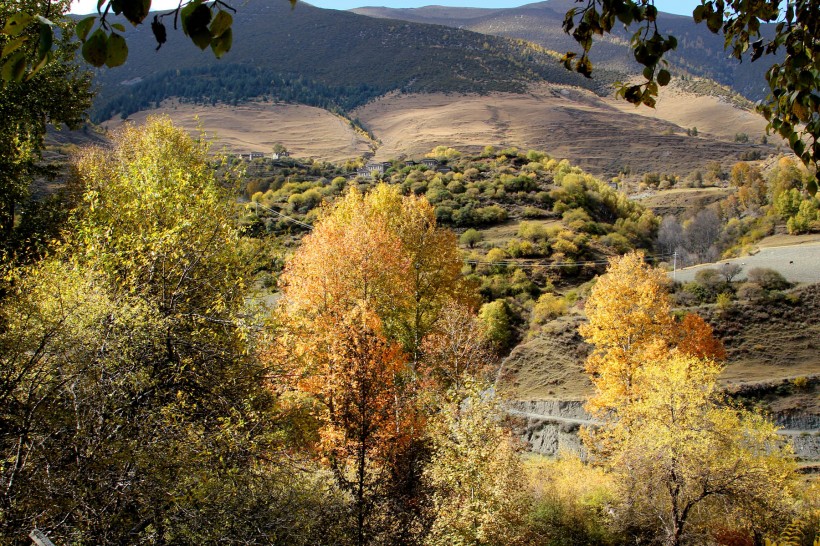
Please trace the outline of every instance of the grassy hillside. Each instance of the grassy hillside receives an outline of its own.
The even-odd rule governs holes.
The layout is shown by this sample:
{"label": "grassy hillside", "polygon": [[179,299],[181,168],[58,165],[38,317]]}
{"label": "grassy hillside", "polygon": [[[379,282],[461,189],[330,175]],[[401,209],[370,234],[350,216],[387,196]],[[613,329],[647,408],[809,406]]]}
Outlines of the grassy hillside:
{"label": "grassy hillside", "polygon": [[261,96],[345,111],[392,90],[415,92],[485,93],[493,91],[523,91],[528,82],[549,81],[595,89],[600,84],[565,70],[548,51],[521,42],[445,27],[375,19],[341,11],[320,9],[301,2],[292,9],[288,3],[254,0],[242,6],[234,24],[234,48],[221,60],[215,59],[210,51],[201,52],[179,33],[172,33],[167,44],[155,53],[153,39],[148,29],[139,28],[129,40],[130,57],[124,67],[99,72],[97,79],[100,88],[94,109],[94,119],[106,119],[116,114],[129,114],[172,96],[179,96],[192,101],[217,101],[234,103]]}

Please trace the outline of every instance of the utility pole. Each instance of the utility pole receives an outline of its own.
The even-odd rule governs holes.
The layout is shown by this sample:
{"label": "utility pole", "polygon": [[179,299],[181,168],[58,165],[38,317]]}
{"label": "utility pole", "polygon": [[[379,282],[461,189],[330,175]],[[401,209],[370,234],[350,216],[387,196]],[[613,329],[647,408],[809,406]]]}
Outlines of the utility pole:
{"label": "utility pole", "polygon": [[676,268],[677,256],[677,252],[676,249],[673,253],[673,281],[676,282]]}

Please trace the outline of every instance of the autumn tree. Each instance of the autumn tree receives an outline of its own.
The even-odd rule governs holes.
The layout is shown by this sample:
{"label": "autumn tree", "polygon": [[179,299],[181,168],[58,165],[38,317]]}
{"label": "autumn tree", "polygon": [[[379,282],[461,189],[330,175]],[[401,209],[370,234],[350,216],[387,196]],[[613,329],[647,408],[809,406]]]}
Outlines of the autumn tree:
{"label": "autumn tree", "polygon": [[587,406],[601,421],[601,425],[584,431],[583,440],[597,460],[617,477],[623,501],[618,507],[618,516],[630,533],[647,533],[665,544],[678,546],[721,519],[740,518],[749,529],[763,529],[788,509],[788,485],[794,468],[772,425],[759,416],[729,404],[716,382],[722,367],[714,359],[725,357],[725,352],[704,320],[690,313],[679,323],[672,321],[663,273],[644,264],[640,254],[635,253],[614,259],[593,289],[586,307],[589,322],[579,331],[595,348],[586,365],[597,391]]}
{"label": "autumn tree", "polygon": [[[461,263],[454,234],[437,227],[432,207],[425,199],[401,196],[396,188],[380,185],[366,196],[353,189],[331,206],[325,206],[315,226],[288,263],[282,276],[283,298],[280,313],[283,334],[281,350],[273,353],[292,370],[294,388],[327,409],[318,413],[322,435],[336,439],[342,451],[361,446],[361,440],[335,417],[336,397],[353,396],[339,391],[342,387],[350,389],[375,374],[388,397],[368,398],[361,410],[362,419],[375,420],[368,427],[384,431],[380,440],[373,442],[364,463],[358,461],[365,474],[359,476],[368,484],[357,499],[357,512],[364,518],[357,524],[359,540],[365,542],[392,525],[395,540],[411,529],[428,527],[418,521],[424,516],[420,496],[420,470],[430,456],[424,436],[424,420],[420,418],[421,391],[431,376],[449,383],[454,372],[460,381],[467,370],[481,364],[463,360],[480,354],[479,346],[462,348],[463,339],[450,340],[447,336],[474,336],[476,327],[467,317],[448,314],[450,307],[467,298],[461,275]],[[346,346],[362,336],[378,340],[393,350],[402,349],[388,361],[383,350],[374,356],[342,364],[345,359],[356,357]],[[390,503],[393,509],[381,511],[394,518],[404,518],[401,524],[374,522],[370,516],[376,502]],[[369,317],[365,332],[343,327],[353,312]],[[380,403],[387,404],[392,420],[390,427],[377,424]],[[337,377],[326,372],[329,365],[349,369],[350,375]],[[344,472],[337,471],[337,481],[344,487],[352,491]],[[372,446],[391,449],[389,456]],[[393,361],[389,373],[379,370]],[[464,319],[467,330],[461,330],[458,321]],[[352,464],[347,458],[341,467],[350,468]]]}
{"label": "autumn tree", "polygon": [[150,120],[145,127],[127,127],[114,136],[111,148],[87,150],[76,161],[76,174],[84,189],[82,205],[75,211],[65,235],[66,242],[41,263],[12,271],[0,315],[0,444],[2,451],[0,529],[4,542],[17,542],[20,532],[36,525],[63,543],[193,543],[230,540],[296,543],[311,542],[305,510],[308,506],[321,512],[321,499],[306,490],[305,480],[273,463],[277,438],[274,394],[265,384],[269,371],[254,355],[258,332],[253,310],[246,305],[252,253],[236,224],[233,201],[221,180],[216,179],[206,146],[163,118]]}
{"label": "autumn tree", "polygon": [[521,542],[525,531],[523,519],[526,501],[522,486],[525,480],[522,464],[509,434],[501,425],[501,412],[497,401],[486,383],[469,381],[461,391],[450,390],[446,402],[431,423],[431,435],[434,453],[433,461],[424,473],[434,490],[433,498],[436,520],[424,544],[435,545],[513,545]]}
{"label": "autumn tree", "polygon": [[444,392],[451,389],[459,393],[467,383],[486,377],[497,359],[491,345],[486,326],[469,308],[456,304],[449,304],[443,311],[434,331],[427,335],[423,340],[421,350],[423,357],[424,374],[432,379],[437,390]]}
{"label": "autumn tree", "polygon": [[625,527],[656,536],[661,544],[672,546],[693,543],[696,538],[708,535],[709,531],[730,521],[735,529],[746,531],[751,537],[775,530],[790,513],[794,472],[791,449],[776,433],[776,427],[761,416],[733,405],[727,401],[716,380],[722,368],[712,361],[681,355],[671,354],[646,363],[635,375],[636,387],[642,394],[639,400],[619,409],[619,418],[604,424],[614,441],[613,448],[604,464],[615,473],[622,499],[618,506],[618,517]]}
{"label": "autumn tree", "polygon": [[374,313],[361,306],[355,306],[339,318],[334,318],[332,323],[322,325],[323,339],[310,338],[310,344],[297,344],[306,372],[298,379],[301,392],[309,394],[317,404],[316,412],[320,425],[318,451],[333,473],[341,487],[353,496],[355,516],[355,544],[370,544],[378,533],[374,512],[386,495],[392,462],[397,452],[401,451],[414,426],[396,421],[411,418],[413,414],[396,405],[399,400],[397,384],[406,365],[406,356],[398,344],[388,342],[382,333],[380,320]]}
{"label": "autumn tree", "polygon": [[608,409],[627,402],[635,396],[634,375],[643,362],[643,353],[671,330],[673,322],[670,313],[670,305],[665,288],[666,279],[664,273],[645,264],[641,253],[634,252],[612,259],[605,275],[598,279],[585,305],[588,322],[580,327],[579,331],[586,341],[595,347],[587,362],[586,369],[596,387],[596,395],[588,401],[591,409],[605,413]]}

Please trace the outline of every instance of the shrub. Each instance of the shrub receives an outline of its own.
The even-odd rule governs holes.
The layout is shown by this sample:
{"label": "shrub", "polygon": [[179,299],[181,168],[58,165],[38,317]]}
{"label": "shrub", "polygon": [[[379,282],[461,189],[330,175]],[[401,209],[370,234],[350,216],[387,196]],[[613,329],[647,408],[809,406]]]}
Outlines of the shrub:
{"label": "shrub", "polygon": [[546,293],[540,296],[532,310],[531,319],[531,324],[543,324],[560,316],[566,313],[568,306],[567,300],[554,294]]}
{"label": "shrub", "polygon": [[778,271],[768,268],[753,268],[747,272],[747,281],[758,285],[764,289],[769,291],[776,290],[782,290],[790,287],[792,285]]}
{"label": "shrub", "polygon": [[737,290],[737,298],[741,300],[758,301],[764,300],[766,296],[766,292],[758,283],[747,282],[742,284]]}
{"label": "shrub", "polygon": [[460,238],[460,243],[472,248],[478,243],[483,240],[483,234],[474,228],[470,228],[463,233]]}

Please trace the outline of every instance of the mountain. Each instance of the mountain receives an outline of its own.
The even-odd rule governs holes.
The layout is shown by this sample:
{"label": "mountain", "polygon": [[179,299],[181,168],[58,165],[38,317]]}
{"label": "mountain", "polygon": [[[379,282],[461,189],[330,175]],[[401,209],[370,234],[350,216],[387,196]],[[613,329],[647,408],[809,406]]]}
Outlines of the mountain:
{"label": "mountain", "polygon": [[496,91],[522,92],[530,82],[546,81],[595,89],[613,80],[613,74],[602,74],[592,81],[565,70],[557,61],[555,54],[527,43],[450,27],[379,19],[341,11],[320,9],[300,1],[293,9],[287,1],[252,0],[241,7],[233,25],[234,48],[219,61],[208,51],[201,51],[179,32],[170,32],[169,42],[156,52],[151,30],[144,25],[129,33],[129,59],[123,67],[98,71],[97,78],[100,87],[93,114],[95,120],[107,119],[116,114],[127,115],[173,96],[191,100],[234,103],[261,96],[346,111],[392,90],[410,92],[485,93]]}
{"label": "mountain", "polygon": [[[580,51],[578,44],[562,30],[562,22],[567,10],[579,5],[571,0],[549,0],[515,8],[495,9],[447,8],[436,6],[408,9],[396,9],[376,7],[356,8],[352,12],[373,17],[442,25],[493,35],[530,41],[556,52]],[[676,15],[660,12],[658,18],[658,28],[663,35],[672,34],[678,38],[678,48],[667,56],[677,72],[713,79],[751,100],[763,99],[769,91],[764,78],[766,69],[774,62],[773,56],[765,56],[755,62],[737,62],[724,51],[722,37],[711,33],[704,24],[696,25],[690,17]],[[596,68],[619,72],[639,73],[639,65],[633,61],[628,45],[631,34],[637,30],[634,26],[626,32],[621,25],[616,25],[611,36],[598,37],[590,53]],[[761,25],[761,31],[765,36],[773,34],[773,25]]]}

